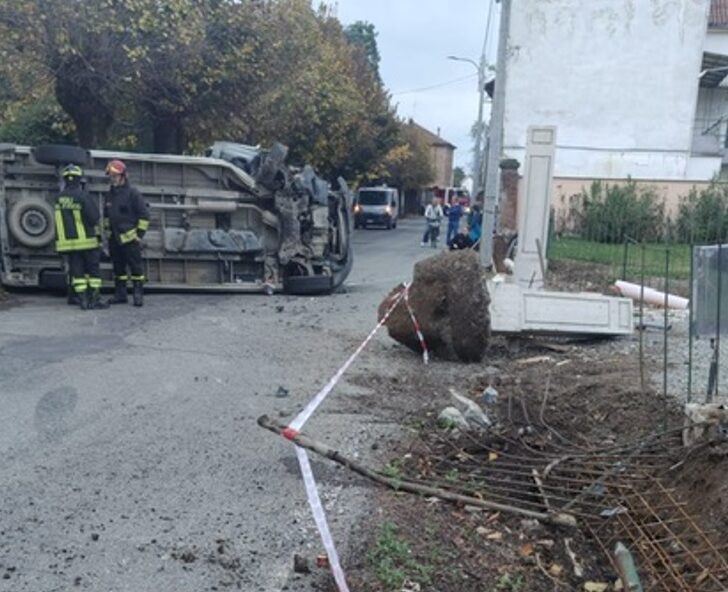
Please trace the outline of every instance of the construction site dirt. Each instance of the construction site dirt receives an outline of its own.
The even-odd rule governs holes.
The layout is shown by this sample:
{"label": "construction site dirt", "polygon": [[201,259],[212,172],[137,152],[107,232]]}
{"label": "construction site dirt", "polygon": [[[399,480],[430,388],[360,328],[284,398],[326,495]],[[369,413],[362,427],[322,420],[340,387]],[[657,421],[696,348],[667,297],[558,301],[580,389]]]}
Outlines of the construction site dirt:
{"label": "construction site dirt", "polygon": [[[416,495],[381,487],[377,494],[378,506],[350,539],[368,542],[348,550],[344,560],[352,589],[370,591],[442,591],[613,590],[628,589],[620,580],[614,560],[614,546],[620,541],[632,552],[644,590],[718,591],[728,589],[728,445],[705,440],[688,449],[682,443],[683,411],[676,398],[663,398],[660,388],[641,388],[636,336],[628,339],[575,342],[492,337],[483,363],[477,365],[438,361],[424,369],[419,357],[413,356],[408,370],[392,374],[361,373],[350,380],[368,391],[355,404],[401,422],[404,436],[374,445],[381,473],[400,480],[433,486],[509,507],[498,510],[445,501],[434,495]],[[438,421],[439,412],[454,401],[448,393],[453,388],[480,403],[495,425],[487,430],[454,430]],[[570,512],[578,525],[571,529],[529,517],[529,512],[547,513]],[[494,400],[482,395],[489,385],[499,394]],[[567,286],[569,278],[554,278]]]}

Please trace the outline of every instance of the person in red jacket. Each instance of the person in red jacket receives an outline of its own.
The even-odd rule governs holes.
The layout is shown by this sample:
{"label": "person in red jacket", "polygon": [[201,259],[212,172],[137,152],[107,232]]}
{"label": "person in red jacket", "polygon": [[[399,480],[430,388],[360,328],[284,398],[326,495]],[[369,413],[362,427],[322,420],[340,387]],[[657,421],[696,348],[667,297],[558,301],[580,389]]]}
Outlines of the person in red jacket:
{"label": "person in red jacket", "polygon": [[140,192],[129,184],[126,164],[120,160],[111,160],[106,166],[106,173],[110,178],[112,187],[106,199],[104,213],[106,229],[109,234],[109,249],[113,265],[115,284],[115,292],[109,303],[114,304],[127,302],[127,280],[131,279],[133,287],[133,304],[138,307],[143,305],[143,284],[145,280],[140,242],[149,226],[149,215],[148,208]]}

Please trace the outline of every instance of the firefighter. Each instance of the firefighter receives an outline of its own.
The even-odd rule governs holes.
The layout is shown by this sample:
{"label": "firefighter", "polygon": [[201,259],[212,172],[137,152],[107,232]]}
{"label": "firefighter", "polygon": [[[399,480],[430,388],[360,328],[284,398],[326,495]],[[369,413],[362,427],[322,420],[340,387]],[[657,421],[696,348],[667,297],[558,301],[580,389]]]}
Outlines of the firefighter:
{"label": "firefighter", "polygon": [[109,234],[109,249],[112,260],[115,283],[115,292],[109,303],[127,303],[127,280],[131,278],[133,289],[133,305],[139,307],[143,305],[143,291],[144,275],[140,242],[149,226],[149,216],[147,206],[138,190],[129,185],[126,164],[119,160],[112,160],[107,163],[106,172],[111,181],[111,189],[106,199],[104,214],[106,227]]}
{"label": "firefighter", "polygon": [[55,200],[56,250],[66,256],[72,290],[76,295],[81,309],[102,309],[108,306],[100,301],[101,278],[100,273],[99,210],[95,202],[81,186],[82,170],[78,165],[68,164],[61,173],[66,185]]}

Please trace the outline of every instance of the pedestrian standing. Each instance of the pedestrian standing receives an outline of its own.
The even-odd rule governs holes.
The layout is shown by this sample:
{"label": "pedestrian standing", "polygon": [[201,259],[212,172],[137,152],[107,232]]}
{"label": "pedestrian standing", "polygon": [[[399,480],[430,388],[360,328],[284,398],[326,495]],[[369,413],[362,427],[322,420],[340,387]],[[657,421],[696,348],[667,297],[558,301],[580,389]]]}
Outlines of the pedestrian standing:
{"label": "pedestrian standing", "polygon": [[436,246],[439,233],[440,224],[444,214],[438,197],[433,197],[431,203],[426,207],[425,214],[425,218],[426,226],[420,246],[424,247],[431,242],[432,246]]}
{"label": "pedestrian standing", "polygon": [[148,208],[140,192],[129,184],[126,164],[120,160],[112,160],[107,164],[106,173],[111,179],[111,188],[105,203],[105,222],[109,236],[109,249],[112,260],[115,284],[115,294],[109,302],[114,304],[127,302],[127,281],[131,278],[133,289],[133,305],[139,307],[143,306],[143,284],[145,280],[140,242],[149,226],[149,217]]}
{"label": "pedestrian standing", "polygon": [[70,164],[61,171],[65,186],[55,200],[56,251],[65,255],[69,272],[71,288],[81,309],[102,309],[108,307],[100,299],[101,278],[100,273],[100,261],[101,257],[99,236],[100,232],[99,224],[100,218],[98,207],[92,198],[82,187],[83,170],[77,165]]}
{"label": "pedestrian standing", "polygon": [[472,246],[477,249],[479,243],[481,238],[482,228],[482,214],[480,206],[477,204],[473,206],[469,222],[469,226],[468,237]]}
{"label": "pedestrian standing", "polygon": [[463,212],[463,207],[458,201],[457,203],[452,204],[448,210],[448,223],[446,239],[446,244],[450,246],[454,237],[458,233],[460,222]]}

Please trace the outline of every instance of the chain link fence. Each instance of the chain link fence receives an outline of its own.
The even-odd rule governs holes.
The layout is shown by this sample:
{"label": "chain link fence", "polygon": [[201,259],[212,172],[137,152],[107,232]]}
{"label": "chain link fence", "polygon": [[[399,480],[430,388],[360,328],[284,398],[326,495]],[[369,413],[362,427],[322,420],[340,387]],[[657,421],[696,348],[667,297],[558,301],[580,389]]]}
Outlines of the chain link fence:
{"label": "chain link fence", "polygon": [[[683,198],[675,211],[668,215],[656,191],[633,183],[617,186],[596,182],[573,199],[570,209],[557,220],[553,216],[548,251],[550,286],[557,289],[619,293],[618,281],[632,283],[643,388],[649,380],[661,385],[663,393],[688,402],[728,401],[728,343],[721,344],[721,337],[728,328],[728,272],[728,245],[721,245],[728,236],[728,184],[714,183],[702,190],[693,189]],[[682,301],[671,296],[690,299],[690,306],[676,308]]]}

